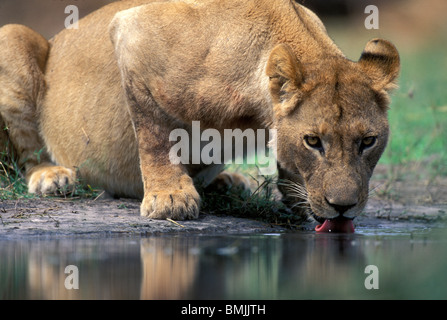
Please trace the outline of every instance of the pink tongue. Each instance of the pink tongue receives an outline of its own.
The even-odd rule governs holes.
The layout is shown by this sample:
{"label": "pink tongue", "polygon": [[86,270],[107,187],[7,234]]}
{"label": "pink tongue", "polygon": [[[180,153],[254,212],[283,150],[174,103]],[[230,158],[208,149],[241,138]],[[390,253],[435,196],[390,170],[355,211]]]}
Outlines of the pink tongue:
{"label": "pink tongue", "polygon": [[322,225],[318,225],[314,228],[316,232],[327,233],[354,233],[354,227],[353,223],[351,219],[341,218],[336,218],[338,219],[325,220],[323,224]]}

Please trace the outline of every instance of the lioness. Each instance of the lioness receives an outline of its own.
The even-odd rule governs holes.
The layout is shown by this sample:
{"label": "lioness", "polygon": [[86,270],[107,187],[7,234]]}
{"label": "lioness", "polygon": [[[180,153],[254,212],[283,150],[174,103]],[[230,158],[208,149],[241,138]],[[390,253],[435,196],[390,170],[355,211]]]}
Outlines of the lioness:
{"label": "lioness", "polygon": [[398,51],[390,42],[378,39],[368,42],[358,62],[349,61],[328,36],[322,23],[310,10],[290,0],[194,0],[158,2],[147,0],[131,0],[112,3],[80,20],[78,29],[64,30],[49,41],[23,25],[6,25],[0,29],[0,112],[8,134],[26,171],[29,192],[46,194],[75,183],[76,171],[85,182],[102,187],[113,196],[142,198],[141,215],[157,219],[190,219],[198,217],[200,198],[192,179],[201,174],[208,182],[220,172],[209,166],[173,164],[168,157],[173,142],[169,141],[169,133],[176,128],[190,129],[192,121],[200,121],[201,129],[250,128],[273,128],[277,130],[277,159],[280,179],[288,182],[280,187],[288,204],[320,221],[327,221],[331,228],[343,227],[363,209],[367,200],[369,179],[386,145],[388,136],[387,108],[389,103],[388,93],[394,87],[400,66]]}

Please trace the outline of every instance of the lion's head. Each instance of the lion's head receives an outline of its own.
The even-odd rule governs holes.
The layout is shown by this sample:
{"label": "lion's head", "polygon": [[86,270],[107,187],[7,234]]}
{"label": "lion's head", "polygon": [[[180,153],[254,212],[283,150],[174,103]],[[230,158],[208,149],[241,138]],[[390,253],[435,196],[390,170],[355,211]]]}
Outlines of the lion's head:
{"label": "lion's head", "polygon": [[394,88],[400,67],[399,55],[396,49],[390,42],[378,38],[368,42],[358,62],[354,62],[338,56],[327,57],[315,65],[307,65],[300,62],[289,46],[283,44],[276,46],[271,53],[266,71],[270,79],[270,92],[274,106],[275,124],[277,131],[277,158],[280,169],[280,178],[292,181],[284,184],[279,188],[286,196],[286,201],[297,208],[303,208],[319,222],[330,221],[330,228],[337,228],[337,224],[343,225],[358,215],[367,203],[369,179],[387,144],[389,129],[387,118],[388,98],[389,91]]}

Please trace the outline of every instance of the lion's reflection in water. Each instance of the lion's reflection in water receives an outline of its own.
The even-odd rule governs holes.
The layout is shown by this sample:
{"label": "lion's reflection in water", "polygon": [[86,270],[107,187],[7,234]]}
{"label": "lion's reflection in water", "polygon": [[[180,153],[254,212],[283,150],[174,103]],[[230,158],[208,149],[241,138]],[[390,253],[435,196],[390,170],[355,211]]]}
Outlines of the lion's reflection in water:
{"label": "lion's reflection in water", "polygon": [[[0,241],[0,299],[239,299],[358,298],[391,297],[417,297],[423,292],[426,298],[445,289],[427,290],[428,279],[445,279],[444,272],[447,262],[447,253],[442,241],[432,240],[431,235],[412,233],[385,238],[357,235],[321,235],[307,232],[290,234],[226,235],[203,236],[193,235],[156,236],[145,238],[72,239],[20,241]],[[377,266],[380,272],[380,290],[365,289],[365,267],[372,264]],[[79,289],[66,289],[65,282],[70,275],[64,272],[67,265],[75,265],[79,271]],[[424,272],[417,275],[408,272],[423,267]],[[437,256],[436,262],[429,257]],[[430,259],[431,265],[425,265]]]}
{"label": "lion's reflection in water", "polygon": [[189,292],[195,278],[197,270],[199,249],[196,247],[198,241],[193,238],[181,238],[175,237],[170,239],[162,238],[149,238],[141,240],[142,281],[141,284],[141,299],[181,299],[189,296]]}

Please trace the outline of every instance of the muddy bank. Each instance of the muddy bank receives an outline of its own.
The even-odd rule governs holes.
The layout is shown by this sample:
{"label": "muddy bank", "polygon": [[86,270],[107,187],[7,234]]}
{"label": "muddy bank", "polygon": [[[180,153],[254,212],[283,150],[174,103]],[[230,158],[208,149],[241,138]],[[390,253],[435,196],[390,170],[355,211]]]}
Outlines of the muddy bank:
{"label": "muddy bank", "polygon": [[[230,216],[218,216],[207,214],[201,214],[200,219],[187,221],[161,221],[140,217],[139,212],[140,201],[130,199],[110,200],[33,199],[32,199],[30,200],[11,200],[0,202],[0,238],[7,239],[33,236],[44,237],[65,237],[69,236],[80,237],[127,236],[142,236],[166,233],[205,233],[209,234],[278,232],[288,230],[284,227],[268,223]],[[406,224],[435,225],[444,224],[447,220],[447,204],[440,202],[423,203],[419,204],[412,203],[404,204],[394,200],[373,197],[369,202],[364,213],[355,220],[356,227],[378,227],[391,224]],[[315,223],[309,222],[302,226],[312,231]]]}
{"label": "muddy bank", "polygon": [[[39,199],[7,200],[0,201],[0,239],[36,236],[41,237],[65,237],[69,236],[80,237],[127,236],[142,236],[167,233],[203,233],[210,234],[279,232],[287,230],[286,227],[258,221],[225,215],[200,214],[200,219],[180,222],[153,220],[139,216],[140,201],[129,199],[82,200],[55,198],[37,198]],[[437,176],[429,180],[417,179],[418,180],[381,179],[386,173],[387,167],[379,166],[371,183],[370,190],[374,190],[362,215],[354,220],[356,228],[378,228],[391,225],[404,227],[409,225],[432,226],[442,226],[447,224],[447,177]],[[313,231],[316,222],[309,222],[299,227]]]}
{"label": "muddy bank", "polygon": [[186,232],[205,233],[216,233],[239,232],[247,233],[266,232],[280,229],[266,223],[229,216],[217,216],[202,214],[199,219],[179,222],[165,220],[163,221],[144,218],[139,215],[140,202],[132,199],[108,200],[84,200],[35,199],[31,200],[5,201],[0,203],[0,238],[15,238],[25,236],[57,237],[62,236],[92,236],[139,235],[143,236],[152,234]]}

